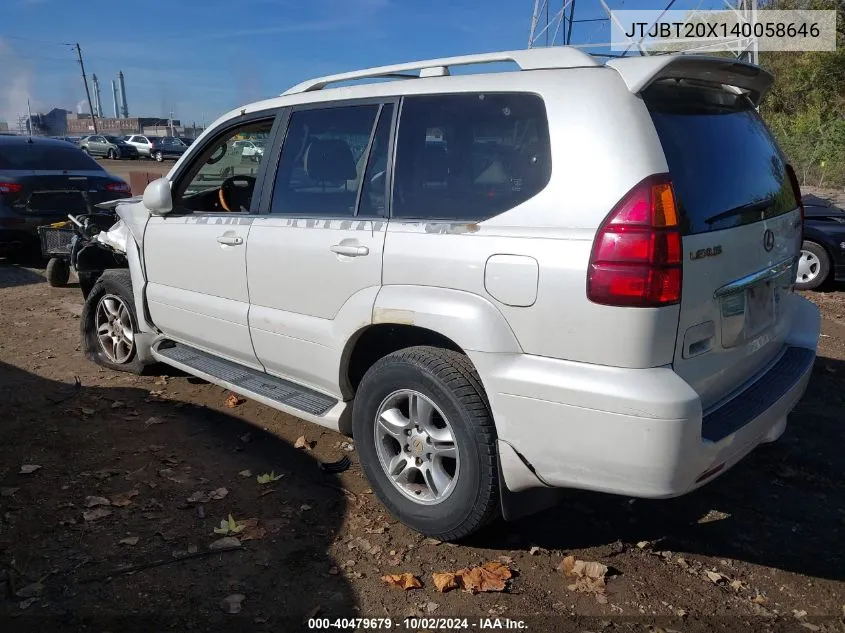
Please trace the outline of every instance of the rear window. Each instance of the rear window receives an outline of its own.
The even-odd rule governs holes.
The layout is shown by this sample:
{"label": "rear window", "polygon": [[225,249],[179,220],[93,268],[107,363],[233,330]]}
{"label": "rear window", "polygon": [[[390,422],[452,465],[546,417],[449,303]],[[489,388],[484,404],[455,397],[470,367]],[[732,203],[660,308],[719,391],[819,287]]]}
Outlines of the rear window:
{"label": "rear window", "polygon": [[405,97],[402,107],[398,132],[392,215],[401,218],[479,221],[506,211],[532,198],[548,184],[551,171],[550,141],[544,101],[537,95],[517,93],[468,93],[470,94]]}
{"label": "rear window", "polygon": [[36,142],[30,143],[17,143],[10,145],[0,145],[0,170],[47,170],[70,171],[104,171],[98,163],[78,148],[68,144],[47,144]]}
{"label": "rear window", "polygon": [[653,85],[645,92],[644,97],[662,145],[678,199],[685,233],[693,234],[719,230],[756,222],[792,211],[798,206],[786,169],[786,162],[770,132],[748,100],[743,96],[708,86],[692,85],[672,81]]}

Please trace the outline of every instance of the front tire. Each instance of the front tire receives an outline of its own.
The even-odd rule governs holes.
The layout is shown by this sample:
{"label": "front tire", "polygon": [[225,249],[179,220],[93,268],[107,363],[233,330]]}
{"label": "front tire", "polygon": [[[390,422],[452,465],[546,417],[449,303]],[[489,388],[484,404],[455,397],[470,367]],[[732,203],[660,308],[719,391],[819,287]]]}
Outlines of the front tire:
{"label": "front tire", "polygon": [[358,387],[353,406],[353,431],[362,467],[376,495],[396,518],[420,533],[443,540],[458,540],[476,531],[495,519],[499,512],[498,472],[495,429],[487,398],[477,373],[466,356],[451,350],[421,346],[404,349],[383,357],[368,370]]}
{"label": "front tire", "polygon": [[825,249],[820,245],[814,242],[808,241],[804,241],[802,244],[795,287],[799,290],[812,290],[821,286],[828,278],[830,271],[830,259]]}
{"label": "front tire", "polygon": [[124,269],[118,270],[107,270],[97,281],[86,298],[81,319],[81,328],[83,348],[86,356],[94,363],[113,370],[137,374],[143,373],[144,365],[138,358],[135,335],[138,331],[130,273]]}
{"label": "front tire", "polygon": [[48,282],[51,287],[66,287],[70,276],[70,268],[68,262],[63,259],[53,257],[48,262],[45,271],[45,276]]}
{"label": "front tire", "polygon": [[111,160],[117,160],[118,158],[117,153],[113,150],[109,150],[108,153],[107,158]]}
{"label": "front tire", "polygon": [[154,161],[159,162],[163,162],[164,158],[164,157],[161,151],[158,151],[153,154]]}

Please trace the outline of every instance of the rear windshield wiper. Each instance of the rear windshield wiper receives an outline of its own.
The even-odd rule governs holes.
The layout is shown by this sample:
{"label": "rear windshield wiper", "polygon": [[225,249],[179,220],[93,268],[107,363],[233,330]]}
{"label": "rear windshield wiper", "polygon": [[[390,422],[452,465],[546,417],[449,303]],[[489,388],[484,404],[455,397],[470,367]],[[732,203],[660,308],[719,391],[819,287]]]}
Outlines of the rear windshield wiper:
{"label": "rear windshield wiper", "polygon": [[761,214],[775,205],[775,201],[769,197],[769,199],[741,205],[729,210],[713,216],[704,221],[709,225],[727,218],[752,212],[760,212]]}

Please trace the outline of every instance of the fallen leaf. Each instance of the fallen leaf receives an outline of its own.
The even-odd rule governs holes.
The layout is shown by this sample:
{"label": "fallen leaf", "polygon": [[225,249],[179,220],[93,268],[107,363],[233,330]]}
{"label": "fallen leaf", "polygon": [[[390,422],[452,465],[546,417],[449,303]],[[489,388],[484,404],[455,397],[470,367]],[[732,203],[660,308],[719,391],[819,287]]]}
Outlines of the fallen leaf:
{"label": "fallen leaf", "polygon": [[233,594],[223,599],[220,604],[220,608],[227,614],[236,614],[241,612],[242,608],[242,603],[246,597],[242,594]]}
{"label": "fallen leaf", "polygon": [[118,544],[133,546],[137,545],[139,541],[139,537],[135,536],[127,537],[120,540]]}
{"label": "fallen leaf", "polygon": [[426,613],[431,614],[435,612],[439,607],[440,605],[434,602],[429,601],[423,605],[424,609]]}
{"label": "fallen leaf", "polygon": [[210,492],[209,495],[210,499],[215,500],[221,500],[227,496],[229,491],[224,487],[222,487],[217,489]]}
{"label": "fallen leaf", "polygon": [[240,540],[243,541],[263,539],[266,534],[266,530],[259,525],[258,519],[252,518],[237,523],[241,529],[240,534]]}
{"label": "fallen leaf", "polygon": [[130,491],[113,495],[111,498],[111,505],[118,507],[124,507],[128,506],[132,504],[132,499],[140,494],[138,490],[130,490]]}
{"label": "fallen leaf", "polygon": [[331,575],[339,575],[340,571],[340,569],[336,566],[331,566],[327,572]]}
{"label": "fallen leaf", "polygon": [[162,418],[154,416],[149,417],[144,423],[145,427],[149,427],[153,425],[163,424],[164,420]]}
{"label": "fallen leaf", "polygon": [[809,613],[805,610],[793,610],[793,615],[796,619],[800,619],[806,617]]}
{"label": "fallen leaf", "polygon": [[449,572],[436,572],[432,574],[432,579],[437,590],[443,593],[459,587],[459,582],[455,573]]}
{"label": "fallen leaf", "polygon": [[125,406],[125,403],[122,401],[114,401],[110,404],[112,409],[116,409],[121,408]]}
{"label": "fallen leaf", "polygon": [[208,492],[204,491],[196,491],[189,496],[186,500],[187,503],[194,504],[206,503],[210,502],[210,497]]}
{"label": "fallen leaf", "polygon": [[31,474],[40,469],[41,469],[41,465],[26,464],[21,466],[19,474]]}
{"label": "fallen leaf", "polygon": [[643,549],[647,548],[650,544],[650,542],[648,541],[641,541],[636,544],[636,545],[638,549]]}
{"label": "fallen leaf", "polygon": [[214,528],[214,533],[221,534],[238,533],[243,530],[234,519],[230,513],[227,520],[222,520],[219,528]]}
{"label": "fallen leaf", "polygon": [[225,406],[229,408],[234,408],[244,403],[246,399],[234,393],[230,393],[225,402]]}
{"label": "fallen leaf", "polygon": [[24,610],[28,608],[33,604],[36,602],[37,598],[33,597],[22,601],[18,603],[19,609]]}
{"label": "fallen leaf", "polygon": [[423,587],[421,583],[412,573],[403,573],[401,574],[390,574],[382,576],[381,580],[388,585],[406,590]]}
{"label": "fallen leaf", "polygon": [[506,580],[513,577],[509,567],[497,561],[487,562],[482,567],[476,567],[459,571],[456,575],[459,575],[462,588],[466,591],[473,593],[480,592],[501,591],[505,590]]}
{"label": "fallen leaf", "polygon": [[309,511],[313,508],[309,505],[307,504],[303,504],[300,506],[300,510],[304,512],[305,511]]}
{"label": "fallen leaf", "polygon": [[238,538],[234,537],[224,537],[214,541],[209,545],[209,549],[214,550],[232,548],[241,546],[241,542]]}
{"label": "fallen leaf", "polygon": [[85,521],[95,521],[106,517],[112,514],[112,511],[105,507],[100,506],[88,511],[83,513],[83,517]]}
{"label": "fallen leaf", "polygon": [[300,436],[295,440],[294,448],[301,449],[311,450],[311,443],[307,440],[305,436]]}
{"label": "fallen leaf", "polygon": [[715,584],[719,584],[728,580],[728,577],[720,573],[708,570],[704,572],[708,580],[709,580]]}
{"label": "fallen leaf", "polygon": [[15,595],[19,598],[24,599],[33,598],[43,594],[44,586],[41,582],[37,582],[26,586],[17,591]]}
{"label": "fallen leaf", "polygon": [[87,496],[85,506],[89,508],[100,506],[107,506],[111,505],[110,500],[106,498],[97,496]]}
{"label": "fallen leaf", "polygon": [[745,583],[739,580],[735,580],[730,583],[730,587],[736,591],[738,592],[745,588]]}
{"label": "fallen leaf", "polygon": [[5,487],[0,489],[0,497],[8,497],[13,496],[21,489],[16,487]]}
{"label": "fallen leaf", "polygon": [[85,415],[89,416],[94,414],[96,410],[89,408],[82,407],[81,410],[82,414]]}
{"label": "fallen leaf", "polygon": [[246,478],[251,477],[252,477],[252,471],[247,469],[239,472],[239,475]]}
{"label": "fallen leaf", "polygon": [[513,561],[512,557],[503,555],[497,558],[498,561],[506,565],[510,565]]}
{"label": "fallen leaf", "polygon": [[757,593],[751,600],[753,602],[757,604],[764,604],[769,601],[766,597],[761,594]]}
{"label": "fallen leaf", "polygon": [[575,582],[567,586],[568,590],[573,591],[591,593],[598,595],[605,593],[606,583],[605,578],[608,571],[608,567],[598,562],[589,562],[578,560],[573,556],[566,556],[560,564],[557,569],[566,576],[576,578]]}
{"label": "fallen leaf", "polygon": [[800,624],[800,626],[814,632],[820,630],[820,626],[808,622],[804,622]]}
{"label": "fallen leaf", "polygon": [[262,474],[257,476],[257,484],[264,485],[273,482],[277,481],[283,477],[283,475],[276,475],[274,471],[270,473]]}
{"label": "fallen leaf", "polygon": [[532,546],[529,551],[530,556],[531,555],[536,555],[540,553],[540,547],[536,546]]}

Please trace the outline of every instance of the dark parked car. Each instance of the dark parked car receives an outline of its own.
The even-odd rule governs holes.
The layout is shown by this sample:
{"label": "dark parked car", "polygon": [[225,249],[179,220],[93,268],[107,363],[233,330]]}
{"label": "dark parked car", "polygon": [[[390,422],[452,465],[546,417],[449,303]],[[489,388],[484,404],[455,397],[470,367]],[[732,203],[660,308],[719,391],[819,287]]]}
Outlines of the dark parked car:
{"label": "dark parked car", "polygon": [[140,155],[136,147],[128,144],[120,137],[108,135],[92,135],[81,138],[79,145],[83,151],[93,156],[102,156],[111,159],[138,159]]}
{"label": "dark parked car", "polygon": [[0,136],[0,256],[37,252],[38,242],[37,227],[68,219],[66,215],[95,212],[94,204],[130,196],[130,187],[126,182],[109,174],[94,160],[80,149],[63,141],[39,137],[31,138],[23,136]]}
{"label": "dark parked car", "polygon": [[150,137],[151,144],[150,149],[150,157],[157,161],[161,162],[167,159],[178,160],[189,147],[177,137],[169,136],[164,137]]}
{"label": "dark parked car", "polygon": [[798,265],[796,287],[801,290],[816,289],[831,277],[837,281],[845,281],[845,210],[835,206],[823,199],[810,195],[804,195],[803,200],[805,209],[804,230],[804,239]]}

